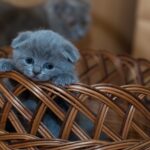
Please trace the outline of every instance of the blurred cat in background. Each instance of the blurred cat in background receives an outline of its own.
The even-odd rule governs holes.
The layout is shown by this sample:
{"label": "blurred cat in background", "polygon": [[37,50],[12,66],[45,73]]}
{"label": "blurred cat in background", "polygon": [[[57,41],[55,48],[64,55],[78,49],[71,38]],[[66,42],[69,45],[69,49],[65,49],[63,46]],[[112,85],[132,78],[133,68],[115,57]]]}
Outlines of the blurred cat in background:
{"label": "blurred cat in background", "polygon": [[19,8],[8,4],[3,2],[0,3],[0,46],[9,45],[12,39],[16,36],[18,32],[29,30],[44,29],[50,29],[56,32],[57,32],[69,40],[75,42],[81,39],[87,33],[90,22],[90,4],[89,0],[46,0],[46,2],[41,5],[30,8]]}

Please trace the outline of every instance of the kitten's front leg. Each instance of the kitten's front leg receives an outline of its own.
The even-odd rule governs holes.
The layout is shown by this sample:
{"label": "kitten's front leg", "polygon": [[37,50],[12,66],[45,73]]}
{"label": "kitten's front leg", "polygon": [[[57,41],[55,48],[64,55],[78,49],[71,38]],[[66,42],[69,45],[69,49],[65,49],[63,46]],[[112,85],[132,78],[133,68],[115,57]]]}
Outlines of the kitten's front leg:
{"label": "kitten's front leg", "polygon": [[61,74],[52,78],[52,83],[53,83],[58,86],[63,86],[72,84],[78,82],[78,77],[77,79],[76,75],[72,74]]}
{"label": "kitten's front leg", "polygon": [[0,72],[5,72],[14,70],[14,67],[10,59],[1,58],[0,61]]}

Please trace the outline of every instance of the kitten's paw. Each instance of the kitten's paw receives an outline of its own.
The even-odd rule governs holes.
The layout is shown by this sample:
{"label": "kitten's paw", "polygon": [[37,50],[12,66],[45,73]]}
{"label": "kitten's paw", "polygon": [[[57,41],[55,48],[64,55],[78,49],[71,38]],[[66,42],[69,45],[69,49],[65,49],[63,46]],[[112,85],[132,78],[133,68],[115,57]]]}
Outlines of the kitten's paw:
{"label": "kitten's paw", "polygon": [[12,65],[9,63],[4,63],[2,66],[2,71],[8,72],[6,71],[12,71],[13,69],[13,65]]}
{"label": "kitten's paw", "polygon": [[0,72],[5,72],[14,70],[14,67],[9,60],[5,59],[1,59],[0,62]]}
{"label": "kitten's paw", "polygon": [[69,75],[62,75],[55,77],[52,79],[52,83],[53,83],[58,86],[63,86],[72,84],[77,82],[78,81],[77,77]]}

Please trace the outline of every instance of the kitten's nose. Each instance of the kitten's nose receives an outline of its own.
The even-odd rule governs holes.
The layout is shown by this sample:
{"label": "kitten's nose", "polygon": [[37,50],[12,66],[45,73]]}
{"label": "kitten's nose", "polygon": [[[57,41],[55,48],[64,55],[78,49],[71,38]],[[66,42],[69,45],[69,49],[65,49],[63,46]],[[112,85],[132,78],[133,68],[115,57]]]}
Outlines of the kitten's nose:
{"label": "kitten's nose", "polygon": [[41,72],[41,68],[38,66],[37,66],[33,68],[33,72],[36,76],[37,75]]}

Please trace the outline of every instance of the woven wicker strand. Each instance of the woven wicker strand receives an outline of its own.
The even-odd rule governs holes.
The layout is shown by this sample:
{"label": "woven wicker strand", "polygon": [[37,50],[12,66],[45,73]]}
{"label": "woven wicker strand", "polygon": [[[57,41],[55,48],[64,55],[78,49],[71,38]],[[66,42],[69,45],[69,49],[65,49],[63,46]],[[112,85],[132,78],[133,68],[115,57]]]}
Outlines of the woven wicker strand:
{"label": "woven wicker strand", "polygon": [[[89,150],[105,150],[109,149],[114,150],[121,150],[119,149],[128,150],[132,149],[139,150],[150,149],[150,75],[150,63],[148,60],[138,59],[137,60],[126,56],[119,55],[117,56],[105,51],[95,51],[91,52],[81,52],[82,57],[77,66],[78,73],[82,83],[79,83],[61,88],[49,83],[36,83],[30,80],[26,77],[17,72],[12,72],[0,73],[0,92],[4,95],[0,97],[0,109],[1,113],[0,122],[0,149],[4,150],[15,149],[26,149],[35,150],[39,149],[68,150],[84,149]],[[47,109],[51,111],[61,123],[60,131],[58,136],[55,136],[51,130],[42,122],[42,119],[46,113]],[[33,95],[37,97],[40,104],[36,109],[36,111],[32,111],[25,106],[21,101],[19,96],[25,91],[30,91]],[[6,78],[14,80],[18,83],[13,91],[8,90],[2,81]],[[63,110],[56,101],[56,99],[66,102],[69,106],[67,111]],[[15,133],[9,133],[6,131],[8,120],[14,128]],[[79,114],[81,116],[86,118],[86,121],[81,120],[80,124],[76,119]],[[88,131],[84,128],[88,123],[92,123],[92,130]],[[69,141],[72,134],[76,136],[78,140],[76,141]],[[29,126],[29,130],[27,130],[26,125],[19,118],[25,119]]]}
{"label": "woven wicker strand", "polygon": [[[76,150],[80,149],[85,150],[109,150],[107,149],[116,150],[121,150],[119,149],[126,150],[138,150],[145,149],[150,147],[150,141],[148,140],[143,141],[133,140],[127,140],[118,142],[106,143],[99,141],[90,140],[86,141],[71,142],[60,140],[41,139],[39,139],[30,135],[20,134],[2,134],[4,135],[0,135],[0,138],[3,143],[1,141],[0,146],[0,147],[2,150],[18,149],[37,149],[38,146],[38,149],[46,150],[50,149],[57,150],[73,150],[71,149]],[[12,140],[11,144],[4,144],[4,141]],[[19,143],[18,141],[19,139]]]}

